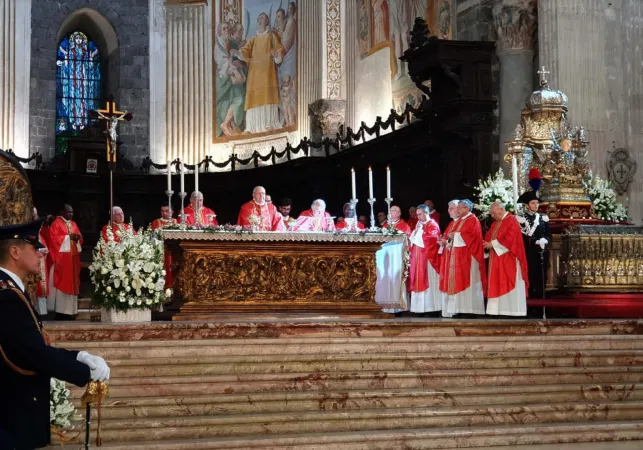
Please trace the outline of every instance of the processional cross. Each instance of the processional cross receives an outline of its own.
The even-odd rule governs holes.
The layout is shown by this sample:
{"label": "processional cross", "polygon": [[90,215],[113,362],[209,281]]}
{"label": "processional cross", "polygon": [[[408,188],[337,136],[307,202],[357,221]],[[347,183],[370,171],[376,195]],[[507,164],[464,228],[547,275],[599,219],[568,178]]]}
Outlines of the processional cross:
{"label": "processional cross", "polygon": [[107,136],[106,149],[106,158],[108,165],[110,177],[110,206],[109,215],[111,224],[113,205],[113,171],[116,163],[117,153],[117,141],[118,137],[117,130],[118,122],[124,120],[128,121],[132,120],[133,115],[126,111],[119,111],[116,106],[116,103],[109,98],[106,103],[105,109],[100,109],[91,112],[100,120],[104,120],[106,124],[106,132]]}

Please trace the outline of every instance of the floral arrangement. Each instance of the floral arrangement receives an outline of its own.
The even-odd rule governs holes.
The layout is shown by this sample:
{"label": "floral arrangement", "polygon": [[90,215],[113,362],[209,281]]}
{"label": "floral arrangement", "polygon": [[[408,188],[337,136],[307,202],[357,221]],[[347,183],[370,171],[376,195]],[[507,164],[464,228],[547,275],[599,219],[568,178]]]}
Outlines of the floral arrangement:
{"label": "floral arrangement", "polygon": [[480,179],[477,186],[474,188],[478,196],[478,203],[474,203],[474,209],[480,212],[479,217],[484,219],[490,216],[490,207],[495,201],[499,201],[505,204],[506,210],[511,213],[514,212],[512,180],[504,178],[504,174],[500,168],[494,176],[490,175],[485,179]]}
{"label": "floral arrangement", "polygon": [[64,382],[54,378],[50,378],[50,426],[61,433],[66,429],[72,429],[71,421],[80,420],[80,417],[76,415],[76,408],[70,403],[69,398],[70,391],[66,387]]}
{"label": "floral arrangement", "polygon": [[609,180],[604,180],[597,176],[594,176],[589,185],[589,195],[592,202],[593,213],[596,218],[606,221],[613,222],[624,222],[628,221],[628,213],[627,208],[617,201],[616,194],[612,189]]}
{"label": "floral arrangement", "polygon": [[107,227],[107,240],[102,236],[95,248],[93,254],[93,261],[89,268],[91,278],[94,288],[93,303],[98,307],[123,311],[134,309],[149,309],[163,304],[166,297],[171,296],[171,290],[164,291],[165,279],[163,242],[154,231],[141,229],[137,234],[132,227],[125,230],[116,232],[119,242],[115,240],[111,227]]}

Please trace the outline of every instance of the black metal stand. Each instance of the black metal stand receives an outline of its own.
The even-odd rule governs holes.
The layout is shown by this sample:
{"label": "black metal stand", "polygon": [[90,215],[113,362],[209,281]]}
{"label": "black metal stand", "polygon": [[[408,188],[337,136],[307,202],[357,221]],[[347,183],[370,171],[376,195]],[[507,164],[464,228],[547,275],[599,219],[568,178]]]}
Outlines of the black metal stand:
{"label": "black metal stand", "polygon": [[88,402],[86,405],[86,410],[85,425],[86,429],[85,436],[85,447],[84,445],[85,450],[89,450],[90,446],[90,436],[91,414],[91,404]]}

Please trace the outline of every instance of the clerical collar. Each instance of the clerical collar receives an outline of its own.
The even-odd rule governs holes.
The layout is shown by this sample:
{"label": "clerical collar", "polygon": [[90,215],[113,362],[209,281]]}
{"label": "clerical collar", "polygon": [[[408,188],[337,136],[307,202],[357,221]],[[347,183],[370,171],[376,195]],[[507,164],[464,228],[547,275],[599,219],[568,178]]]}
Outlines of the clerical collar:
{"label": "clerical collar", "polygon": [[470,212],[468,213],[464,216],[463,215],[462,219],[466,219],[468,217],[473,213]]}
{"label": "clerical collar", "polygon": [[398,224],[397,223],[401,220],[399,219],[395,221],[391,220],[390,223],[392,225]]}
{"label": "clerical collar", "polygon": [[14,273],[2,267],[0,267],[0,271],[5,272],[22,291],[25,292],[25,287],[21,279]]}
{"label": "clerical collar", "polygon": [[503,219],[506,218],[509,213],[510,212],[505,212],[505,213],[502,218],[501,220],[505,220]]}
{"label": "clerical collar", "polygon": [[267,202],[263,201],[265,202],[261,203],[256,202],[253,198],[252,202],[256,205],[259,206],[263,206],[267,205]]}

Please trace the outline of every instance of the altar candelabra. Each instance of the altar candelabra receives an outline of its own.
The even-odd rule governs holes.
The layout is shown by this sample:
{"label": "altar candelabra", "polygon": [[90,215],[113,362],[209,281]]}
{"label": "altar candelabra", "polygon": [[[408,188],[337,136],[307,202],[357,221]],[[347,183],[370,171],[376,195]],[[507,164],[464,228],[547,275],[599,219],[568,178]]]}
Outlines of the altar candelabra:
{"label": "altar candelabra", "polygon": [[391,215],[391,204],[394,198],[388,197],[384,199],[387,204],[387,222],[389,225],[390,226],[392,222]]}
{"label": "altar candelabra", "polygon": [[374,205],[374,204],[376,200],[375,198],[370,198],[367,200],[370,205],[370,225],[369,231],[377,231],[377,227],[375,226]]}
{"label": "altar candelabra", "polygon": [[172,202],[172,198],[174,193],[174,191],[169,189],[165,191],[165,193],[168,197],[168,207],[170,220],[170,222],[173,216]]}
{"label": "altar candelabra", "polygon": [[186,222],[186,217],[184,209],[185,209],[184,203],[185,197],[186,199],[187,193],[183,191],[178,193],[181,200],[181,211],[179,216],[180,218],[181,223],[185,224]]}
{"label": "altar candelabra", "polygon": [[356,204],[358,203],[358,199],[354,198],[353,198],[351,199],[350,200],[350,205],[351,211],[353,215],[353,220],[351,221],[350,230],[352,232],[357,232],[358,230],[357,224],[358,222],[358,217],[357,213]]}

